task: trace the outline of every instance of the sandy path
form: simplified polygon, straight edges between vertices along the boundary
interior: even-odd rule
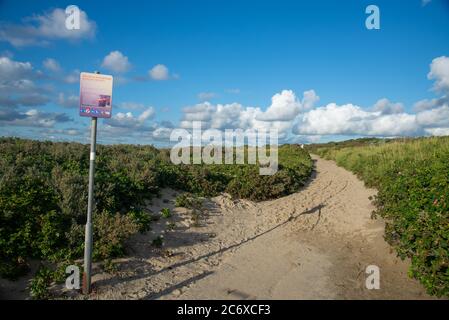
[[[373,207],[369,198],[375,194],[374,190],[367,189],[354,175],[330,162],[315,157],[316,171],[312,180],[302,191],[280,199],[258,203],[247,201],[234,201],[225,196],[214,197],[208,204],[207,214],[202,218],[201,226],[193,227],[187,210],[174,209],[175,214],[171,222],[177,223],[173,231],[166,231],[167,220],[159,222],[148,235],[142,235],[133,240],[133,252],[131,258],[121,260],[119,273],[112,275],[101,273],[94,277],[96,291],[91,298],[134,299],[364,299],[429,299],[419,283],[407,277],[407,263],[398,259],[383,239],[383,222],[370,219]],[[377,265],[380,269],[381,290],[368,290],[365,286],[365,270],[368,265]],[[152,211],[172,205],[173,191],[167,191],[159,202],[153,202]],[[160,233],[164,234],[165,242],[162,250],[149,246],[150,239]]]

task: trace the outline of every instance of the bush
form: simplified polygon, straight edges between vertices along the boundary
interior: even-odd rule
[[[203,201],[197,196],[193,195],[189,193],[184,193],[176,197],[175,202],[176,207],[182,207],[192,209],[201,207]]]
[[[34,299],[40,299],[38,300],[48,299],[50,296],[49,288],[53,280],[53,272],[49,268],[45,267],[41,267],[37,272],[31,282],[30,289],[31,297]]]
[[[171,217],[171,213],[169,208],[162,208],[161,211],[161,215],[162,217],[167,219]]]
[[[143,233],[149,231],[150,229],[151,220],[152,220],[150,215],[142,210],[133,209],[127,214],[136,225],[138,226],[139,232]]]
[[[122,255],[124,252],[124,241],[139,230],[138,224],[133,221],[131,217],[117,213],[116,214],[112,214],[104,210],[103,212],[94,216],[94,230],[93,235],[94,239],[93,256],[93,260],[98,260],[105,259]]]
[[[279,173],[265,178],[258,175],[258,165],[173,165],[170,161],[169,150],[159,150],[151,146],[116,145],[112,146],[98,145],[95,182],[94,239],[94,255],[96,259],[109,259],[124,253],[124,241],[134,233],[147,231],[152,217],[139,209],[143,207],[146,201],[159,194],[161,188],[168,187],[182,190],[190,194],[178,199],[176,204],[199,210],[203,204],[199,196],[214,196],[225,190],[234,196],[257,200],[263,200],[280,196],[297,191],[309,176],[312,170],[312,162],[307,152],[296,146],[280,146],[279,151]],[[84,226],[86,222],[88,174],[89,166],[89,146],[76,143],[63,143],[43,142],[12,138],[0,138],[0,277],[16,278],[27,270],[27,259],[34,258],[57,263],[82,257],[84,246]]]

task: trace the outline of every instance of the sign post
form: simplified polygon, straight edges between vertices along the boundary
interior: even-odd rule
[[[104,75],[100,75],[99,72],[93,73],[83,73],[80,74],[80,116],[84,116],[91,117],[91,137],[90,156],[89,175],[87,219],[85,227],[84,269],[83,276],[83,293],[88,295],[91,291],[91,272],[92,258],[93,236],[92,216],[94,204],[94,183],[95,167],[96,147],[97,125],[97,118],[110,118],[112,111],[112,88],[113,80],[112,76]]]
[[[91,280],[91,270],[92,248],[93,235],[92,234],[92,213],[94,197],[94,184],[95,164],[96,144],[97,122],[97,117],[91,117],[91,140],[90,155],[89,174],[88,197],[88,202],[87,221],[85,227],[85,239],[84,262],[83,285],[83,294],[90,294]]]

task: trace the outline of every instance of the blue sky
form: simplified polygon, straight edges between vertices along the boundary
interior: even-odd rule
[[[449,134],[449,124],[445,119],[449,112],[449,2],[441,0],[331,1],[79,1],[75,3],[62,1],[7,1],[0,1],[0,55],[2,59],[0,81],[3,87],[0,91],[0,135],[87,142],[89,118],[79,118],[76,98],[79,93],[78,71],[98,71],[115,77],[113,97],[113,119],[99,122],[99,141],[106,143],[124,142],[163,145],[172,127],[189,127],[189,121],[201,119],[208,128],[278,128],[284,140],[292,142],[327,141],[362,136],[435,135]],[[78,35],[63,32],[64,25],[55,12],[58,8],[64,10],[69,4],[76,4],[86,15]],[[365,26],[365,8],[372,3],[380,8],[380,30],[368,30]],[[25,79],[30,86],[25,91],[19,86]]]

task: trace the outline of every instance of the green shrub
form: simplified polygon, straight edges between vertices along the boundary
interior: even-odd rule
[[[114,274],[118,271],[118,267],[116,263],[114,263],[111,259],[107,259],[103,261],[102,268],[105,272],[110,274]]]
[[[162,208],[161,211],[161,216],[166,219],[170,218],[172,214],[171,213],[170,209],[168,208]]]
[[[53,271],[46,267],[41,267],[36,273],[34,277],[31,282],[30,289],[31,297],[34,299],[42,300],[50,298],[49,288],[53,281],[53,275],[54,277]]]
[[[105,259],[122,255],[124,252],[124,241],[139,230],[139,226],[128,216],[119,214],[120,213],[112,214],[106,211],[101,212],[101,213],[94,215],[94,222],[93,220],[94,227],[93,236],[94,240],[93,253],[93,259],[98,260]]]
[[[149,231],[150,229],[151,220],[152,220],[150,215],[142,210],[133,209],[127,214],[132,220],[132,221],[138,225],[139,232],[143,233]]]
[[[214,196],[225,190],[234,196],[257,200],[263,200],[288,194],[297,191],[309,177],[312,170],[312,162],[307,152],[296,146],[280,146],[279,151],[279,172],[273,176],[261,178],[258,174],[258,165],[172,165],[168,150],[159,150],[151,146],[116,145],[110,146],[98,145],[95,181],[94,244],[94,255],[96,259],[108,259],[124,253],[124,242],[136,231],[144,232],[148,230],[151,219],[157,219],[159,215],[151,216],[134,208],[143,208],[146,201],[159,194],[161,189],[167,187],[182,190],[189,194],[177,199],[177,204],[193,209],[200,210],[202,206],[201,196]],[[65,143],[44,142],[12,138],[0,138],[0,277],[16,278],[28,270],[27,259],[33,258],[54,262],[66,261],[82,258],[84,246],[84,226],[86,222],[88,174],[89,168],[89,146],[77,143]]]
[[[195,195],[188,193],[184,193],[176,197],[175,202],[176,207],[182,207],[192,209],[201,207],[203,202],[202,199]]]
[[[183,193],[183,194],[178,195],[175,200],[175,206],[177,207],[181,207],[188,208],[190,204],[190,200],[188,195],[187,193]]]

